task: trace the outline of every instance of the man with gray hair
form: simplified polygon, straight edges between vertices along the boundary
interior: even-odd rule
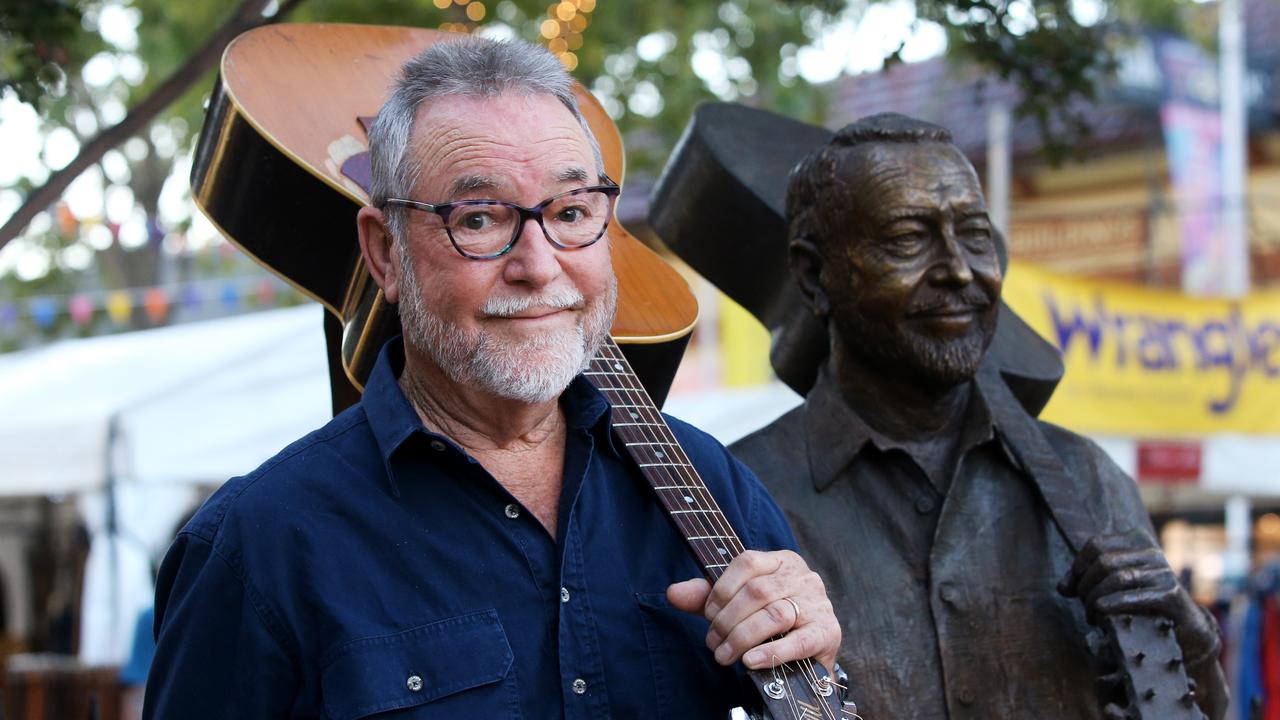
[[[604,175],[598,148],[573,98],[570,79],[551,54],[525,44],[461,39],[436,44],[410,63],[371,131],[373,202],[357,216],[361,250],[376,283],[399,309],[404,335],[385,346],[359,403],[248,475],[228,481],[185,528],[162,564],[157,593],[158,648],[147,690],[146,717],[197,720],[216,718],[724,718],[732,706],[755,704],[741,664],[757,669],[810,657],[831,668],[841,634],[821,581],[797,554],[783,517],[755,478],[710,437],[673,419],[670,427],[746,547],[713,586],[698,577],[700,569],[610,426],[608,401],[580,375],[609,332],[617,291],[606,232],[619,188]]]

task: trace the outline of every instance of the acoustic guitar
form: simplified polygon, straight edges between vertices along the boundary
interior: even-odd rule
[[[198,205],[231,242],[324,306],[332,319],[328,324],[335,409],[355,401],[384,340],[400,330],[398,320],[363,265],[356,238],[355,213],[368,202],[368,193],[346,170],[368,150],[360,118],[375,116],[402,64],[428,46],[457,36],[411,28],[328,24],[281,24],[254,29],[236,39],[227,49],[196,152],[191,184]],[[680,275],[615,222],[608,229],[619,287],[618,313],[608,340],[586,373],[611,403],[613,426],[709,579],[714,582],[744,547],[658,411],[697,315],[696,302]],[[815,660],[750,673],[762,696],[765,719],[834,720],[852,716],[841,706],[837,684]],[[622,146],[617,129],[592,95],[577,85],[577,100],[601,147],[608,176],[624,179]]]
[[[430,45],[459,35],[422,29],[344,24],[279,24],[257,28],[238,37],[226,49],[194,158],[191,181],[195,202],[229,241],[326,308],[334,412],[356,402],[383,342],[400,331],[397,316],[365,269],[357,241],[355,216],[369,200],[366,190],[342,169],[368,151],[362,118],[376,115],[403,63]],[[662,403],[697,317],[697,302],[680,274],[614,221],[608,231],[619,293],[618,312],[610,333],[624,348],[652,395]],[[622,184],[626,173],[620,134],[595,97],[579,85],[574,88],[578,103],[601,147],[607,174]]]

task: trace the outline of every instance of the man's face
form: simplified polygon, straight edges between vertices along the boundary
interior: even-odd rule
[[[879,371],[915,379],[943,389],[972,378],[995,331],[1002,279],[990,220],[976,175],[967,160],[951,145],[938,143],[875,143],[846,151],[837,169],[850,194],[843,220],[828,218],[831,237],[823,239],[822,284],[831,299],[832,322],[844,352]]]
[[[398,303],[408,344],[434,361],[452,380],[525,402],[540,402],[556,397],[590,358],[610,327],[617,299],[607,237],[584,249],[565,251],[551,247],[537,223],[527,221],[513,250],[496,260],[468,260],[453,249],[440,216],[410,211],[405,240],[398,245],[399,274]],[[418,114],[409,152],[420,161],[420,177],[411,199],[435,204],[466,199],[495,199],[531,207],[558,193],[599,183],[594,156],[583,130],[570,111],[551,95],[504,95],[493,98],[452,97],[426,105]]]

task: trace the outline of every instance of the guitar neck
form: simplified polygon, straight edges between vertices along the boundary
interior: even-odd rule
[[[733,559],[744,551],[742,543],[617,345],[609,338],[593,359],[586,374],[611,404],[611,418],[614,431],[623,442],[699,562],[706,576],[714,583]]]
[[[608,338],[593,360],[585,374],[610,403],[613,430],[622,441],[702,567],[704,573],[714,585],[731,561],[745,550],[742,543],[617,345]],[[764,702],[763,717],[769,720],[833,720],[849,717],[841,706],[825,668],[810,660],[766,670],[750,670],[750,675]]]

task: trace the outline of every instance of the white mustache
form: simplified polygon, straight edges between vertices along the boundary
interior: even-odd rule
[[[586,301],[581,293],[571,287],[538,295],[508,296],[490,297],[480,309],[481,314],[490,317],[510,317],[535,308],[562,310],[581,307]]]

